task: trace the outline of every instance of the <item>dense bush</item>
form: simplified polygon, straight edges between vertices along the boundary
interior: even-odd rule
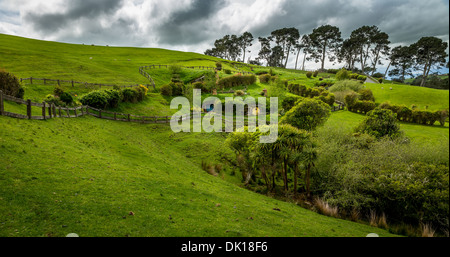
[[[360,96],[359,99],[365,101],[375,101],[375,99],[373,95],[373,93],[370,88],[365,88],[358,91],[358,92]]]
[[[104,91],[107,95],[108,99],[108,106],[106,107],[112,108],[116,108],[122,100],[122,94],[120,91],[112,89],[113,90],[109,89]]]
[[[237,90],[234,94],[234,96],[244,96],[245,94],[245,92],[241,90]]]
[[[108,103],[108,95],[105,91],[101,90],[97,90],[89,93],[80,97],[79,101],[84,105],[87,105],[91,107],[100,109],[104,109],[107,107]]]
[[[330,106],[323,102],[319,100],[315,99],[310,99],[306,98],[299,102],[286,113],[281,120],[279,124],[288,124],[299,129],[303,129],[309,131],[315,130],[319,126],[323,125],[331,114]]]
[[[355,132],[365,133],[373,136],[377,138],[387,137],[391,138],[395,138],[401,135],[400,131],[400,127],[397,121],[397,115],[390,110],[386,109],[376,109],[369,112],[368,113],[364,121],[356,128]]]
[[[292,109],[299,100],[303,99],[302,97],[298,96],[289,96],[284,99],[283,98],[282,107],[284,110],[286,112]]]
[[[306,74],[307,78],[311,78],[313,75],[313,73],[311,72],[307,72]]]
[[[160,89],[160,93],[165,96],[172,96],[172,87],[168,84],[161,86]]]
[[[216,62],[216,69],[220,71],[221,69],[222,71],[222,63],[220,62]]]
[[[332,87],[329,88],[329,91],[333,93],[337,92],[341,92],[351,90],[355,92],[359,92],[362,88],[363,90],[363,86],[360,82],[351,80],[342,80],[344,81],[339,81],[335,83]]]
[[[315,72],[314,70],[313,77],[317,78],[316,77],[318,76],[319,72],[317,69]]]
[[[336,74],[341,70],[339,69],[329,69],[328,68],[327,73]]]
[[[59,97],[61,101],[65,103],[67,105],[71,104],[73,102],[73,98],[69,93],[63,92]]]
[[[380,140],[373,140],[363,134],[352,135],[343,129],[331,129],[328,125],[318,130],[319,153],[315,171],[312,175],[312,186],[315,195],[327,201],[330,205],[338,207],[342,214],[355,212],[359,213],[360,218],[365,218],[372,210],[379,215],[383,213],[387,216],[389,225],[403,222],[415,226],[421,223],[429,223],[441,233],[448,231],[449,204],[448,141],[428,146],[418,145],[412,143],[406,144],[401,140],[384,139]]]
[[[231,74],[232,73],[231,70],[227,69],[224,69],[224,73],[227,74]]]
[[[442,126],[445,126],[445,122],[449,115],[448,110],[431,111],[425,110],[411,109],[404,105],[400,105],[390,104],[389,102],[385,102],[380,104],[378,108],[391,110],[393,113],[397,114],[397,119],[400,121],[408,122],[426,125],[434,125],[438,120],[440,124]]]
[[[372,101],[362,100],[364,101],[358,100],[356,102],[355,101],[351,107],[350,107],[353,112],[359,112],[365,114],[375,109],[376,108],[376,104]]]
[[[64,92],[63,88],[62,87],[58,85],[58,86],[55,87],[53,91],[54,96],[58,96],[57,97],[61,96]]]
[[[264,75],[260,75],[259,78],[260,82],[263,83],[268,83],[271,79],[271,75],[269,74],[262,74]]]
[[[357,78],[357,80],[361,81],[365,81],[367,78],[367,76],[361,75],[360,74]]]
[[[353,91],[351,91],[346,95],[345,96],[344,100],[347,107],[349,111],[353,111],[353,107],[355,103],[359,100],[359,94]]]
[[[247,86],[255,83],[256,81],[256,76],[254,75],[241,75],[237,75],[229,76],[221,79],[219,80],[218,85],[220,89],[224,89],[229,88],[241,86]]]
[[[343,69],[339,70],[339,72],[337,72],[335,77],[336,79],[336,80],[340,81],[349,79],[350,71],[349,73],[346,69]]]
[[[331,106],[333,106],[336,100],[335,95],[331,93],[323,88],[318,87],[314,88],[306,88],[306,86],[297,84],[289,84],[287,88],[289,92],[298,96],[318,99]]]
[[[8,72],[0,69],[0,90],[3,91],[3,94],[9,95],[14,97],[23,99],[25,91],[17,77],[11,73]]]

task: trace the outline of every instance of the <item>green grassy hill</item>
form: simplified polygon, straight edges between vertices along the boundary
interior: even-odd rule
[[[174,134],[167,125],[147,125],[108,121],[89,117],[40,121],[19,120],[0,116],[0,236],[64,236],[69,233],[76,233],[82,236],[309,236],[364,236],[373,232],[385,236],[393,236],[386,231],[363,224],[323,216],[290,203],[273,199],[239,187],[240,179],[225,166],[216,178],[200,168],[203,160],[219,164],[224,158],[233,154],[225,144],[226,134],[185,133]],[[125,85],[149,82],[137,72],[140,66],[154,64],[176,64],[186,66],[200,65],[213,67],[219,59],[194,53],[188,53],[158,49],[130,48],[78,45],[33,40],[0,34],[0,67],[22,78],[39,77]],[[121,105],[117,111],[143,115],[170,115],[174,112],[168,108],[171,98],[162,96],[155,90],[142,103]],[[403,125],[407,134],[415,140],[430,144],[448,137],[448,128]],[[29,84],[25,85],[25,98],[40,102],[53,91],[54,85]],[[348,112],[334,112],[328,123],[353,128],[364,116]],[[320,78],[307,79],[304,72],[274,69],[278,77],[312,86]],[[167,69],[148,70],[159,88],[171,79]],[[403,101],[400,95],[384,96],[385,92],[373,89],[377,101]],[[432,92],[429,98],[435,100],[429,108],[448,107],[448,101]],[[257,83],[249,87],[249,95],[256,96],[266,87],[272,94],[270,85]],[[75,95],[80,95],[92,89],[81,86],[72,87],[65,85],[64,89]],[[419,104],[423,91],[407,91],[415,98],[406,100],[405,104]],[[24,107],[7,102],[4,109],[24,112]],[[185,70],[186,77],[195,77],[199,71]],[[230,62],[222,60],[225,69],[235,70]],[[430,132],[425,134],[418,132],[424,128]],[[320,74],[324,77],[331,74]]]

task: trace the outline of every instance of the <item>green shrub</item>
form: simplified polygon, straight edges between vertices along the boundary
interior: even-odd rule
[[[69,93],[63,92],[60,96],[60,100],[66,104],[67,105],[71,104],[73,102],[73,98]]]
[[[293,94],[298,95],[300,95],[300,85],[298,84],[289,84],[288,87],[288,91]]]
[[[311,72],[307,72],[306,74],[307,78],[311,78],[313,75],[313,73]]]
[[[168,84],[170,85],[172,89],[172,94],[170,95],[175,96],[181,96],[183,95],[183,91],[184,85],[183,83],[176,83],[172,82]]]
[[[313,77],[317,78],[316,77],[318,76],[319,72],[317,69],[315,72],[314,70]]]
[[[122,100],[122,95],[121,91],[120,91],[113,89],[109,89],[104,91],[107,95],[108,97],[108,107],[111,108],[115,108],[119,106],[119,104]]]
[[[263,83],[268,83],[270,81],[271,77],[271,75],[269,74],[262,74],[264,75],[260,75],[259,78],[260,82]]]
[[[303,99],[302,97],[298,96],[289,96],[285,98],[284,97],[282,104],[282,108],[283,108],[285,112],[287,112],[292,109],[299,100]]]
[[[11,73],[8,72],[0,69],[0,90],[4,92],[2,93],[8,95],[18,98],[23,99],[25,91],[17,77]]]
[[[339,81],[346,80],[350,78],[350,73],[345,69],[341,69],[341,71],[340,69],[338,73],[337,71],[335,78]]]
[[[323,125],[326,121],[330,115],[331,111],[330,106],[323,102],[319,100],[315,99],[310,99],[306,98],[299,102],[286,113],[281,120],[279,124],[288,124],[299,129],[302,129],[310,131],[315,130],[319,126]]]
[[[375,109],[376,108],[376,104],[372,101],[367,101],[365,100],[361,101],[359,100],[355,102],[352,107],[352,111],[364,113],[365,114]]]
[[[224,69],[224,73],[227,74],[231,74],[232,73],[231,70],[227,69]]]
[[[170,65],[172,66],[168,66],[170,67],[168,68],[171,73],[174,74],[180,74],[182,70],[182,67],[179,65]]]
[[[216,69],[220,71],[221,69],[222,71],[222,63],[220,62],[216,62]]]
[[[136,100],[139,102],[144,100],[147,94],[148,90],[148,88],[142,85],[138,85],[140,86],[133,88],[134,91],[136,91]]]
[[[237,75],[230,76],[220,79],[218,83],[219,88],[223,89],[241,86],[247,86],[255,83],[256,81],[256,76],[254,75],[241,75],[237,74]],[[266,75],[261,75],[264,76]]]
[[[137,92],[134,90],[130,88],[126,88],[122,90],[123,103],[124,102],[128,102],[133,103],[137,102]]]
[[[53,95],[49,94],[49,96],[48,94],[44,100],[46,103],[50,104],[54,104],[56,106],[65,106],[65,103],[61,101],[58,97],[56,97]]]
[[[357,80],[361,81],[365,81],[367,78],[367,76],[361,75],[360,74],[357,78]]]
[[[108,103],[108,96],[105,92],[105,91],[100,90],[96,90],[82,96],[79,100],[83,105],[87,105],[91,107],[100,109],[104,109],[107,107]]]
[[[447,108],[446,110],[436,111],[436,114],[438,118],[438,120],[441,126],[445,126],[445,123],[447,119],[449,116],[449,111]]]
[[[351,92],[346,95],[345,94],[344,100],[347,107],[349,111],[353,111],[354,104],[358,101],[360,95],[353,91],[349,91]]]
[[[160,89],[160,93],[165,96],[172,96],[172,87],[168,84],[161,86]],[[124,97],[125,99],[125,94]]]
[[[375,99],[373,95],[373,92],[368,88],[364,88],[366,89],[362,89],[359,91],[358,92],[360,96],[359,99],[363,101],[375,101]]]
[[[245,94],[245,92],[241,90],[237,90],[234,94],[234,96],[244,96]]]
[[[64,92],[63,88],[62,87],[58,85],[58,86],[55,87],[53,91],[54,96],[60,97]]]
[[[383,83],[383,78],[379,78],[377,79],[380,84]]]
[[[373,136],[377,138],[388,137],[392,139],[397,137],[401,135],[400,131],[400,127],[397,121],[397,115],[390,110],[384,109],[376,109],[369,112],[368,113],[364,121],[356,128],[355,132],[365,133]]]

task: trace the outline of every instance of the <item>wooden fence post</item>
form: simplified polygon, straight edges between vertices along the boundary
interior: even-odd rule
[[[62,117],[62,113],[61,109],[62,109],[60,105],[58,108],[59,115],[60,119]]]
[[[129,123],[131,121],[131,117],[129,113],[127,118],[128,120]]]
[[[33,84],[33,80],[32,79],[34,78],[30,77],[30,84]]]
[[[46,118],[46,103],[45,102],[41,103],[43,104],[42,110],[42,114],[44,121]]]
[[[114,111],[114,120],[117,120],[117,115]]]
[[[56,108],[55,104],[52,104],[52,107],[53,117],[57,117],[56,112]]]
[[[72,82],[72,87],[74,87],[74,81],[72,79],[71,84]]]
[[[99,117],[101,120],[102,116],[102,110],[99,110]]]
[[[31,105],[31,101],[29,98],[27,101],[27,113],[28,119],[32,119]]]
[[[0,115],[4,115],[4,108],[3,97],[3,93],[1,89],[0,92]]]
[[[48,113],[50,118],[52,118],[52,109],[51,104],[49,104],[48,109]]]

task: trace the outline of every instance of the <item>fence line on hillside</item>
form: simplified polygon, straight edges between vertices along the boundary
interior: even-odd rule
[[[139,84],[133,85],[124,85],[122,86],[110,84],[96,83],[81,82],[72,80],[53,79],[45,78],[37,78],[31,77],[29,78],[20,78],[20,82],[25,81],[29,81],[31,85],[32,83],[33,85],[33,81],[43,81],[44,85],[45,85],[49,82],[56,82],[56,84],[60,86],[64,83],[66,83],[72,86],[73,88],[76,84],[80,84],[85,86],[86,87],[91,86],[108,87],[109,87],[130,88],[139,86]]]
[[[139,67],[139,73],[150,81],[154,89],[156,88],[155,82],[149,73],[144,70],[153,69],[155,69],[160,68],[158,69],[164,68],[168,68],[174,65],[153,64],[155,65],[151,65],[143,66]],[[204,66],[180,66],[178,67],[189,69],[209,70],[216,70],[216,67]],[[253,73],[237,69],[239,70],[237,71],[230,71],[233,73],[252,74],[254,74]]]
[[[118,121],[133,122],[147,124],[151,124],[170,123],[173,118],[177,119],[179,121],[190,119],[193,119],[194,114],[192,113],[179,116],[142,116],[108,111],[86,106],[73,107],[71,108],[58,106],[44,102],[42,103],[35,103],[30,100],[25,100],[4,94],[0,89],[0,115],[5,116],[22,119],[41,120],[45,120],[55,118],[75,118],[88,115],[93,116],[97,118]],[[10,101],[19,104],[26,105],[27,107],[26,115],[4,111],[4,101]],[[32,116],[32,107],[42,108],[42,115],[38,116]],[[337,101],[340,106],[333,106],[332,111],[344,110],[344,104]]]
[[[54,118],[75,118],[88,115],[103,119],[121,121],[143,123],[170,123],[172,116],[141,116],[137,115],[106,111],[88,106],[71,107],[71,108],[58,106],[44,102],[42,103],[35,103],[30,100],[25,100],[4,94],[0,90],[0,115],[5,116],[22,119],[43,120]],[[19,104],[26,105],[27,107],[26,115],[5,111],[4,106],[4,101],[10,101]],[[32,116],[32,107],[42,108],[42,115],[38,116]],[[174,117],[180,120],[187,120],[188,114]]]

